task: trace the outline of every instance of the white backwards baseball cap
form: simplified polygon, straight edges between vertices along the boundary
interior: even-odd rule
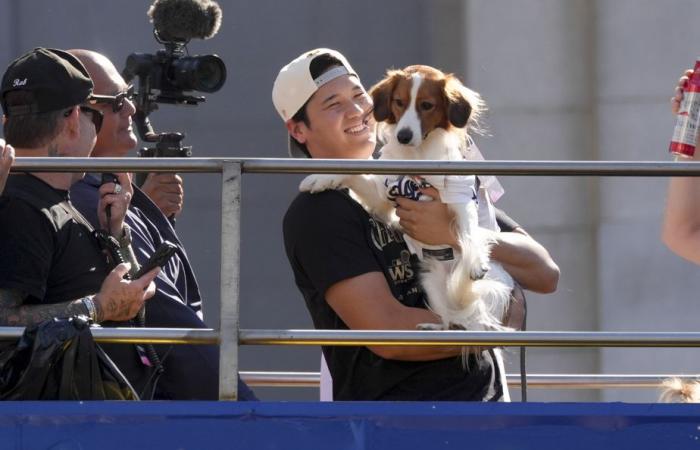
[[[324,48],[320,48],[306,52],[292,61],[281,69],[273,85],[272,94],[273,103],[277,111],[285,123],[294,116],[320,87],[340,76],[347,75],[357,76],[345,57],[340,53],[334,50]],[[339,61],[340,65],[329,70],[314,79],[310,70],[311,63],[321,55],[328,55]],[[289,155],[296,158],[306,158],[310,157],[305,147],[301,145],[289,135]]]

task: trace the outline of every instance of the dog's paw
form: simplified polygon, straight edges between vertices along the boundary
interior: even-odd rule
[[[299,185],[299,190],[302,192],[318,193],[327,190],[337,189],[343,186],[343,179],[341,176],[333,174],[314,174],[306,177]]]
[[[466,327],[460,324],[452,322],[450,322],[448,326],[448,330],[455,330],[462,331],[466,331],[467,329]]]
[[[425,331],[444,331],[445,329],[444,325],[443,324],[431,323],[421,323],[416,325],[416,329],[418,330]]]

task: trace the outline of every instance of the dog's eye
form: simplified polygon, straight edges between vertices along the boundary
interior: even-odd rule
[[[427,111],[431,110],[434,106],[435,105],[429,102],[425,101],[420,103],[420,107],[423,111]]]
[[[394,103],[395,103],[397,107],[402,108],[404,107],[404,102],[400,99],[396,98],[395,100],[394,98]]]

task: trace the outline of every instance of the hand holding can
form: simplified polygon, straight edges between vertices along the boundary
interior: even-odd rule
[[[682,157],[691,157],[694,155],[700,122],[700,59],[697,59],[694,69],[683,89],[683,96],[678,113],[677,119],[673,134],[669,148],[669,152]]]

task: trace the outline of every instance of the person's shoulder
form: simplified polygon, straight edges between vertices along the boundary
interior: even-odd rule
[[[87,180],[83,178],[74,183],[70,188],[70,193],[72,197],[77,193],[81,194],[90,193],[98,191],[99,187],[94,185]]]
[[[26,199],[21,197],[9,195],[3,195],[0,199],[0,222],[4,228],[9,227],[13,231],[25,230],[36,227],[50,219],[49,211],[45,209],[41,209]]]
[[[290,205],[284,217],[283,223],[285,230],[294,229],[310,229],[305,225],[314,224],[313,228],[322,227],[342,221],[349,221],[361,214],[366,214],[360,205],[351,198],[347,191],[339,190],[329,190],[317,193],[300,192]]]
[[[73,184],[69,190],[71,202],[73,204],[82,212],[89,209],[95,208],[99,199],[98,187],[88,182],[84,179],[81,179]]]
[[[357,204],[350,196],[347,191],[341,190],[329,189],[329,190],[312,194],[308,192],[300,192],[292,202],[287,210],[287,214],[305,214],[312,213],[317,211],[326,212],[330,210],[350,210],[355,208]]]

